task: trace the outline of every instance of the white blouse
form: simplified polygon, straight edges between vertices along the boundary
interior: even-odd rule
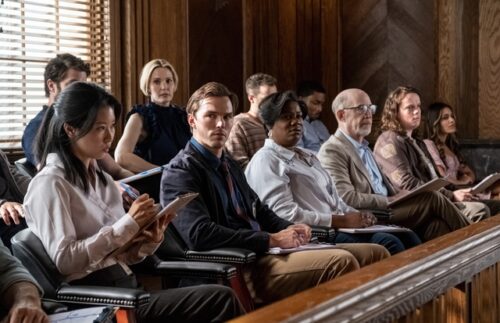
[[[293,151],[276,144],[272,139],[266,139],[265,144],[253,157],[247,166],[245,172],[246,177],[249,184],[263,202],[269,206],[277,215],[291,222],[313,225],[331,226],[332,214],[343,215],[348,212],[353,212],[357,210],[349,206],[339,197],[334,184],[330,176],[313,153],[298,147]]]
[[[139,262],[146,256],[153,253],[160,244],[154,243],[147,243],[140,245],[133,245],[129,250],[115,258],[104,258],[111,252],[125,243],[139,230],[139,226],[131,216],[124,212],[121,195],[110,174],[104,174],[108,182],[106,186],[96,177],[95,186],[90,185],[88,194],[65,179],[62,162],[56,154],[49,154],[46,166],[31,180],[24,202],[26,220],[29,228],[39,237],[52,260],[67,281],[82,278],[94,271],[119,263],[126,268],[125,263],[129,264]]]

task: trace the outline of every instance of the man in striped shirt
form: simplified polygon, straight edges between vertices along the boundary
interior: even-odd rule
[[[243,170],[254,154],[262,147],[267,136],[267,131],[259,116],[259,104],[264,98],[273,93],[277,92],[277,82],[275,78],[267,74],[261,73],[257,73],[248,78],[245,85],[248,99],[250,103],[250,107],[249,111],[235,116],[233,126],[225,146],[226,150],[238,163]]]

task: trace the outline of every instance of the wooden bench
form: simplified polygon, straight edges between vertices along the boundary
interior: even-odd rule
[[[388,321],[433,323],[438,322],[500,322],[500,271],[498,267],[500,259],[500,215],[443,236],[384,260],[280,301],[236,319],[232,322],[344,322]]]

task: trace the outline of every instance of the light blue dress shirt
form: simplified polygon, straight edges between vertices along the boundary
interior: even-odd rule
[[[368,171],[375,193],[381,195],[388,196],[388,191],[383,181],[383,178],[377,165],[372,152],[368,146],[368,141],[364,140],[362,144],[356,141],[340,129],[338,129],[349,141],[354,147],[364,165]]]
[[[329,138],[330,134],[328,130],[324,124],[321,120],[316,120],[310,121],[308,117],[304,118],[303,126],[304,132],[301,140],[297,145],[315,152],[318,152],[322,144]]]

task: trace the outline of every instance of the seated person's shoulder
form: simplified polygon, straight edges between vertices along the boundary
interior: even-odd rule
[[[138,104],[133,106],[131,110],[127,113],[126,120],[130,119],[133,116],[140,117],[147,124],[152,122],[157,118],[155,115],[156,113],[154,108],[153,108],[148,104],[142,105],[144,104]]]
[[[247,114],[249,113],[240,113],[233,118],[233,129],[239,129],[245,130],[256,126],[256,122]]]

